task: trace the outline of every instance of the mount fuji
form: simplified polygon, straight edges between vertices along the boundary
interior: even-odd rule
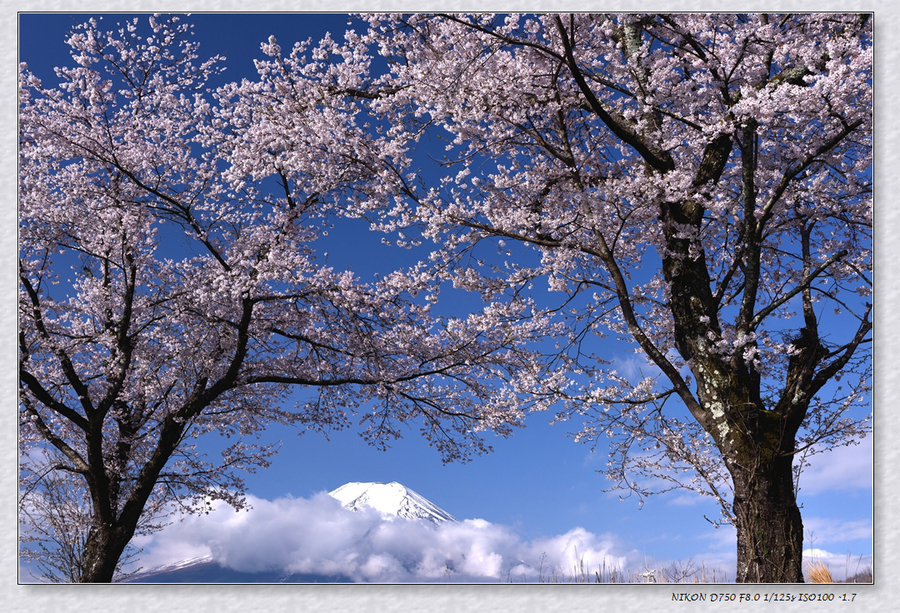
[[[375,509],[384,515],[413,520],[426,520],[438,525],[445,522],[459,522],[454,517],[417,493],[395,481],[387,484],[375,482],[350,482],[328,493],[341,502],[344,507],[357,512],[367,508]]]
[[[397,482],[386,483],[370,482],[350,482],[330,492],[329,495],[337,500],[347,509],[354,512],[363,512],[367,509],[373,509],[388,521],[402,520],[419,523],[431,524],[435,527],[448,522],[459,522],[453,516],[419,494]],[[256,572],[256,573],[236,571],[217,563],[211,555],[184,560],[139,572],[124,581],[131,583],[343,583],[352,582],[351,578],[340,575],[324,575],[278,571]]]

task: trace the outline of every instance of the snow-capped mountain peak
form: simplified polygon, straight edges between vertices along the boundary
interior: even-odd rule
[[[458,521],[451,515],[420,495],[399,483],[350,482],[328,493],[349,509],[357,511],[367,507],[377,510],[384,515],[401,517],[408,519],[425,519],[436,524]]]
[[[192,570],[198,567],[202,567],[211,565],[215,563],[211,555],[197,557],[181,560],[176,562],[153,567],[147,570],[140,570],[133,578],[129,577],[125,582],[144,582],[151,581],[158,576],[163,576],[174,573],[181,573]]]

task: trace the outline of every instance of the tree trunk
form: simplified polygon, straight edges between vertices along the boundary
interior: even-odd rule
[[[92,527],[88,536],[85,548],[83,569],[80,582],[85,583],[112,583],[120,560],[134,532],[134,528],[130,530],[127,537],[121,528],[106,527],[100,528]]]
[[[764,461],[760,456],[764,454],[746,454],[742,459],[750,464],[731,469],[734,486],[733,510],[737,535],[737,583],[800,583],[804,582],[802,568],[803,524],[794,491],[792,464],[792,456],[777,455],[770,461]]]

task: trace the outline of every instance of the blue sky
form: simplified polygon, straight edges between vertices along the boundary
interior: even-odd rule
[[[286,530],[304,530],[305,518],[325,507],[317,495],[351,481],[399,481],[460,519],[484,519],[495,538],[487,539],[484,546],[535,556],[567,534],[598,558],[606,554],[635,568],[646,561],[652,566],[662,566],[672,560],[689,559],[726,570],[729,580],[734,578],[735,542],[731,528],[715,529],[702,517],[719,518],[716,504],[678,492],[650,498],[640,510],[634,498],[621,502],[616,494],[601,491],[610,484],[599,472],[607,458],[602,446],[593,452],[565,436],[575,425],[549,425],[550,414],[531,414],[526,427],[507,439],[491,439],[495,451],[465,464],[444,465],[413,428],[386,453],[367,446],[353,429],[329,434],[330,441],[315,433],[298,436],[294,429],[271,429],[263,438],[283,441],[270,469],[246,476],[254,507],[245,521],[254,522],[260,536],[252,542],[263,551]],[[851,574],[862,555],[862,567],[872,563],[872,449],[870,436],[862,444],[814,457],[802,480],[800,501],[808,538],[805,547],[815,547],[840,575],[849,556]],[[263,58],[258,44],[274,34],[284,49],[307,37],[318,38],[328,29],[338,39],[347,25],[346,15],[216,15],[192,15],[201,55],[227,55],[222,83],[254,75],[252,58]],[[207,517],[176,526],[143,542],[145,567],[209,553],[209,543],[220,543],[221,551],[248,544],[236,538],[229,510],[221,509]],[[70,28],[90,15],[19,15],[19,59],[48,84],[53,82],[52,66],[70,60],[63,39]],[[396,257],[380,246],[380,237],[357,226],[331,235],[328,241],[341,248],[355,271],[366,275],[374,264]],[[608,343],[603,354],[619,363],[624,374],[643,365],[628,345]],[[102,23],[111,30],[120,17],[106,16]]]

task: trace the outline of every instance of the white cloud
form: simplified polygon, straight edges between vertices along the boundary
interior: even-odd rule
[[[805,541],[808,546],[813,547],[817,544],[831,544],[861,539],[871,539],[873,534],[871,519],[846,521],[817,517],[803,518]]]
[[[618,355],[612,358],[612,365],[618,373],[633,383],[636,383],[646,377],[659,377],[663,375],[662,371],[646,354],[641,351],[635,351],[635,352],[623,355]],[[678,362],[680,357],[674,349],[668,352],[666,357],[673,362]],[[679,370],[682,377],[686,377],[691,376],[691,370],[686,366],[682,366]]]
[[[657,366],[648,359],[643,353],[624,356],[616,356],[613,360],[613,365],[618,372],[627,379],[632,382],[637,382],[646,377],[658,376],[661,372]]]
[[[709,498],[693,492],[686,492],[670,497],[666,502],[669,504],[675,506],[696,506],[702,503],[709,501]]]
[[[810,548],[803,551],[804,568],[808,568],[810,564],[824,564],[828,569],[834,580],[842,581],[872,567],[873,563],[873,556],[854,556],[847,554],[836,554],[819,548]]]
[[[134,541],[144,549],[139,562],[144,569],[210,554],[220,564],[241,572],[273,571],[347,577],[355,581],[395,583],[410,582],[530,582],[556,580],[565,582],[586,572],[589,581],[598,570],[605,577],[615,570],[634,580],[647,564],[661,576],[667,571],[691,567],[709,580],[734,581],[735,557],[735,531],[731,526],[711,530],[694,538],[692,557],[681,560],[645,559],[644,553],[632,549],[613,533],[598,535],[578,526],[562,534],[524,541],[509,527],[478,519],[439,525],[385,517],[372,509],[356,513],[343,508],[340,503],[323,492],[308,499],[289,497],[267,500],[248,495],[252,510],[236,512],[222,503],[208,515],[185,518],[154,535]],[[809,518],[803,522],[814,538],[805,544],[809,551],[804,558],[825,561],[838,579],[872,565],[871,555],[860,557],[831,553],[819,547],[859,538],[871,538],[872,529],[869,521],[849,521]]]
[[[614,552],[621,548],[612,535],[598,535],[577,527],[561,535],[525,542],[508,527],[477,519],[439,525],[384,517],[375,511],[351,512],[324,492],[309,498],[280,498],[271,501],[248,496],[252,509],[236,513],[223,504],[206,516],[185,518],[157,534],[136,543],[144,548],[140,563],[145,569],[207,554],[225,566],[243,572],[274,570],[334,576],[341,575],[356,581],[381,582],[474,581],[534,581],[553,576],[566,580],[584,568],[589,574],[601,568],[623,570],[636,565],[638,559]]]
[[[859,444],[835,449],[809,457],[810,465],[802,471],[799,482],[801,492],[799,496],[818,494],[825,492],[866,490],[872,488],[873,463],[872,458],[872,436],[863,439]]]

